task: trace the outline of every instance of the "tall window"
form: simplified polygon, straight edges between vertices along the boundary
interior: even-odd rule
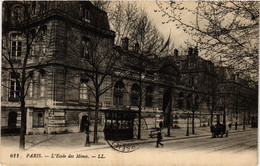
[[[146,102],[145,103],[146,107],[152,107],[153,105],[153,101],[152,103],[153,97],[153,88],[150,86],[149,85],[146,89]]]
[[[19,59],[21,56],[22,42],[18,41],[12,41],[12,43],[11,54],[12,58],[17,59]]]
[[[83,37],[82,46],[83,44],[81,57],[87,59],[89,58],[90,52],[90,39],[86,37]]]
[[[44,111],[42,111],[34,110],[33,115],[33,127],[44,127]]]
[[[83,79],[81,79],[80,84],[80,99],[83,100],[87,100],[87,80]]]
[[[115,84],[114,89],[114,105],[123,105],[123,93],[124,95],[123,91],[124,85],[121,79],[119,82],[118,80]]]
[[[20,87],[19,84],[20,83],[19,80],[20,74],[18,73],[12,73],[10,77],[10,91],[9,100],[12,101],[18,101],[19,99],[20,88],[18,87]]]
[[[45,95],[45,78],[42,76],[40,80],[40,97],[44,97]]]
[[[140,88],[138,84],[134,84],[132,87],[131,92],[131,105],[134,106],[138,106],[138,105],[139,101],[138,103],[139,95],[139,88]]]
[[[29,84],[29,88],[28,91],[29,97],[33,97],[33,81],[31,80]]]

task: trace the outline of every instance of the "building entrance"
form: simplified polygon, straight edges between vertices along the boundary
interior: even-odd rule
[[[89,120],[87,115],[86,115],[82,116],[82,118],[80,128],[80,132],[84,132],[85,130],[86,123],[87,124],[89,124]]]
[[[9,112],[8,119],[8,128],[16,128],[17,118],[17,113],[15,112]]]

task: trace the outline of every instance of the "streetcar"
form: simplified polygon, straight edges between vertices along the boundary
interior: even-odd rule
[[[112,110],[109,110],[105,111],[105,124],[104,131],[105,139],[108,140],[116,140],[114,141],[122,140],[133,139],[134,135],[134,121],[136,113],[135,111],[130,111]]]

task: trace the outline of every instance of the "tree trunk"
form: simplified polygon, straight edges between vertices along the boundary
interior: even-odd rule
[[[236,119],[235,126],[235,130],[237,130],[237,125],[238,125],[237,121],[238,117],[238,110],[236,110]]]
[[[223,123],[226,127],[226,111],[224,107],[223,114]]]
[[[98,127],[98,118],[99,104],[99,97],[98,92],[96,89],[96,93],[97,97],[96,95],[95,110],[95,115],[94,130],[94,136],[93,140],[94,144],[98,143],[97,135],[98,133],[97,129]]]
[[[192,134],[195,134],[195,125],[194,121],[195,115],[195,111],[193,107],[192,109]]]
[[[21,124],[20,137],[20,141],[19,148],[22,150],[26,149],[25,148],[25,142],[26,126],[26,112],[25,103],[25,99],[24,97],[20,97],[21,106],[20,111],[21,109]]]
[[[170,136],[171,135],[170,131],[171,127],[171,119],[172,105],[172,90],[170,90],[170,104],[169,109],[168,116],[167,120],[168,118],[167,128],[168,126],[167,132],[167,136]]]
[[[244,114],[246,114],[244,109],[243,123],[243,130],[245,130],[246,117],[246,115]]]
[[[210,126],[214,125],[213,124],[213,109],[211,109],[211,116],[210,120],[211,118],[210,122]]]
[[[200,110],[200,127],[202,127],[202,120],[201,109]]]
[[[141,116],[142,102],[142,72],[140,72],[139,75],[139,87],[140,85],[139,90],[139,97],[138,112],[138,139],[141,139]],[[141,63],[141,70],[142,68],[142,61]]]

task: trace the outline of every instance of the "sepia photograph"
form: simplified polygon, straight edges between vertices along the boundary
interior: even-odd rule
[[[65,165],[126,166],[130,165],[165,166],[220,166],[224,165],[253,166],[258,165],[258,111],[259,5],[258,1],[113,1],[106,0],[94,1],[64,1],[52,0],[48,1],[4,0],[1,4],[2,23],[1,36],[1,125],[0,165],[15,165]]]

